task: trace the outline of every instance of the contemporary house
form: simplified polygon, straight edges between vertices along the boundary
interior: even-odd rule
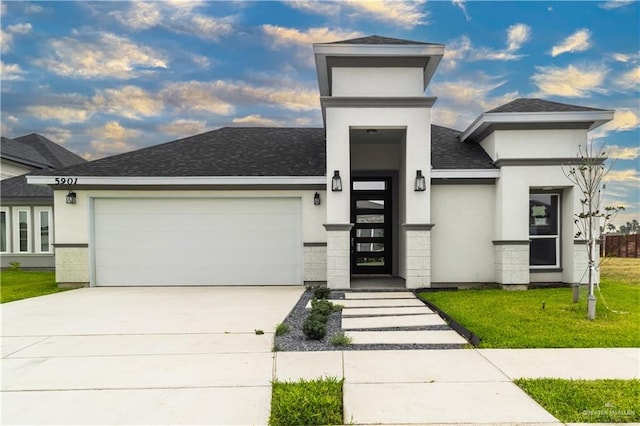
[[[0,172],[2,179],[0,183],[0,251],[1,267],[5,268],[14,262],[19,262],[21,267],[32,269],[54,269],[53,190],[47,187],[28,185],[26,179],[26,174],[38,171],[46,171],[87,162],[84,159],[41,135],[31,134],[13,139],[2,137],[0,146],[1,156]]]
[[[49,186],[54,190],[56,271],[57,282],[96,286],[195,285],[301,285],[306,282],[326,282],[330,288],[349,289],[354,277],[388,276],[402,278],[407,288],[499,282],[505,288],[523,288],[533,282],[580,282],[586,266],[585,247],[574,239],[573,215],[579,208],[579,194],[563,174],[562,165],[575,161],[579,145],[587,143],[587,132],[613,119],[613,111],[564,104],[537,99],[518,99],[480,115],[464,132],[431,124],[431,112],[437,99],[423,95],[444,53],[445,46],[374,36],[314,46],[324,128],[224,128],[156,146],[58,170],[29,175],[28,183]]]

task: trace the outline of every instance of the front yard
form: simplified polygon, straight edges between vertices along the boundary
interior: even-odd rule
[[[58,288],[55,281],[55,273],[46,271],[5,270],[0,272],[0,303],[4,303],[58,292],[68,290]]]
[[[604,261],[601,268],[601,291],[596,293],[598,300],[596,321],[586,319],[586,290],[582,288],[579,303],[572,304],[572,288],[555,288],[510,292],[499,289],[432,292],[419,293],[419,297],[434,304],[481,338],[480,346],[486,348],[546,348],[601,347],[640,347],[640,259],[609,258]]]

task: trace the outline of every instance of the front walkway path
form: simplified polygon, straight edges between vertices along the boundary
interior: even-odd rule
[[[618,349],[521,349],[513,350],[489,349],[374,351],[312,352],[276,352],[274,379],[285,380],[311,379],[326,376],[345,378],[344,399],[345,421],[357,424],[427,424],[458,423],[479,424],[485,423],[511,424],[515,423],[556,424],[560,423],[516,386],[511,380],[522,377],[613,378],[631,379],[639,377],[640,348]]]

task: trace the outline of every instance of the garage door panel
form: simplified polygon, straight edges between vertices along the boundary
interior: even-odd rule
[[[96,284],[101,286],[120,285],[300,285],[302,280],[302,239],[301,202],[299,198],[258,198],[254,199],[97,199],[94,204],[95,266]]]

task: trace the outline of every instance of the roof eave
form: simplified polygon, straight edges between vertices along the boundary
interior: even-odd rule
[[[217,185],[240,186],[253,185],[257,186],[300,185],[324,185],[328,182],[326,176],[179,176],[175,177],[147,176],[130,177],[126,176],[72,176],[73,184],[68,184],[69,176],[65,176],[65,181],[61,184],[61,178],[54,176],[31,175],[27,177],[27,184],[38,185],[50,185],[55,189],[67,189],[80,186],[133,186],[204,186]]]
[[[592,130],[612,120],[614,116],[614,111],[608,110],[600,111],[574,111],[552,112],[519,112],[485,113],[481,114],[460,136],[460,140],[464,142],[466,141],[479,142],[478,137],[486,134],[491,131],[492,127],[499,124],[521,124],[525,126],[528,124],[542,124],[547,123],[551,124],[572,123],[582,123],[589,124],[588,131]]]

